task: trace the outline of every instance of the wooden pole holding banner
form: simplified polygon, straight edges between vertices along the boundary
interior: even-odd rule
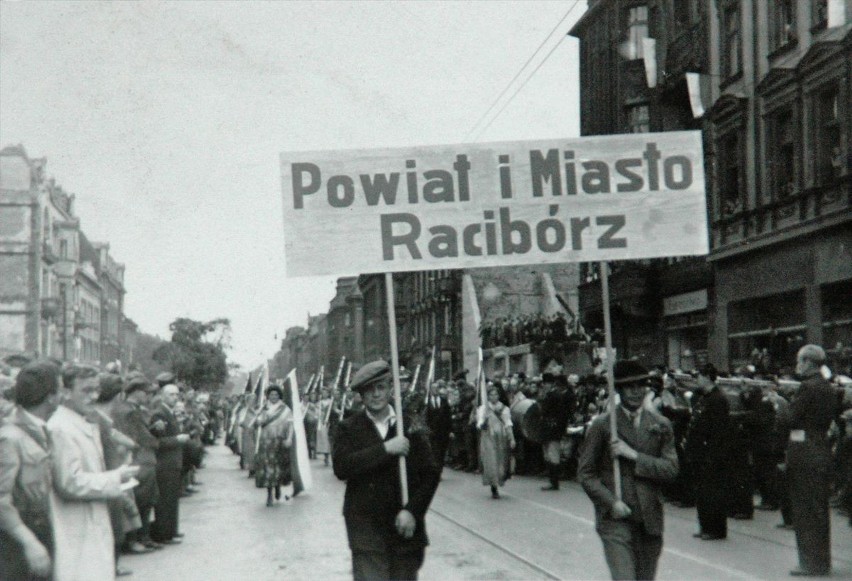
[[[387,299],[388,317],[393,384],[396,419],[396,430],[397,436],[403,436],[404,432],[402,406],[398,352],[397,333],[396,329],[394,291],[392,273],[385,272],[385,283]],[[402,504],[406,505],[408,501],[407,470],[405,456],[400,456],[399,461]]]
[[[617,422],[616,414],[617,410],[614,383],[614,375],[613,371],[614,359],[612,343],[608,278],[608,264],[605,260],[600,262],[602,298],[606,354],[606,373],[609,397],[611,442],[618,439]],[[622,501],[622,488],[619,459],[613,454],[613,467],[615,494],[617,501]]]

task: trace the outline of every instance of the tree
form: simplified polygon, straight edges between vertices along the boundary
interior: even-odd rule
[[[160,337],[141,332],[137,334],[133,351],[133,362],[146,377],[152,379],[162,372],[168,370],[166,366],[154,360],[153,355],[161,346],[168,343]]]
[[[169,368],[179,381],[185,382],[193,388],[218,389],[228,378],[227,351],[230,341],[230,323],[228,319],[220,318],[205,323],[186,318],[178,318],[169,325],[172,336],[171,341],[163,344],[153,353],[153,359]]]

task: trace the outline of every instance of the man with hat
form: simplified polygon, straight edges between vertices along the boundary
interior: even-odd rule
[[[574,414],[575,401],[573,392],[569,390],[568,384],[564,376],[559,376],[549,373],[544,373],[542,377],[543,389],[543,396],[540,402],[543,426],[543,457],[547,466],[550,485],[541,488],[546,491],[554,491],[560,488],[559,481],[561,461],[561,445],[562,439],[565,434],[569,419]]]
[[[439,482],[439,472],[430,450],[426,434],[412,432],[409,421],[404,421],[405,435],[395,435],[396,414],[392,404],[392,381],[391,368],[387,362],[380,360],[365,365],[353,377],[351,388],[361,394],[365,409],[340,423],[334,445],[334,472],[337,477],[347,482],[343,511],[353,563],[354,580],[393,579],[415,579],[423,561],[428,540],[425,527],[425,515]],[[408,503],[402,504],[399,463],[399,456],[407,456]]]
[[[620,397],[620,405],[615,409],[617,434],[612,436],[610,412],[602,413],[591,423],[579,461],[578,479],[595,506],[596,529],[602,541],[605,555],[613,579],[653,579],[663,544],[663,507],[661,501],[660,483],[674,478],[679,470],[670,421],[658,414],[643,410],[648,387],[649,372],[635,361],[617,361],[614,366],[615,387]],[[613,457],[619,461],[621,482],[621,499],[615,496]]]
[[[158,439],[150,430],[146,421],[147,409],[151,396],[156,390],[141,372],[131,372],[125,379],[125,400],[118,403],[114,411],[115,427],[135,441],[137,446],[134,451],[134,464],[139,466],[140,470],[137,478],[139,485],[134,489],[135,499],[142,525],[137,536],[136,543],[131,543],[127,548],[129,553],[139,553],[147,549],[161,548],[150,538],[150,514],[158,499],[158,491],[156,475]]]

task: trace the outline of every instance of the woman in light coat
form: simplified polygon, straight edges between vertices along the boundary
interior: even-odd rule
[[[256,418],[257,442],[257,452],[255,460],[255,487],[267,489],[267,506],[273,506],[273,491],[276,500],[281,500],[281,486],[291,484],[291,467],[290,452],[293,440],[293,415],[290,409],[282,400],[283,394],[280,387],[273,385],[266,390],[267,403],[263,410]]]
[[[487,393],[488,401],[477,409],[477,426],[480,431],[479,450],[482,467],[482,479],[483,485],[490,486],[493,498],[500,498],[498,487],[502,486],[509,477],[510,457],[510,449],[515,449],[515,443],[510,412],[508,407],[499,401],[499,392],[496,387],[490,386]]]

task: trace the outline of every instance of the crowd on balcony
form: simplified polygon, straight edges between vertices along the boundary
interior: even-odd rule
[[[540,313],[510,317],[498,317],[490,321],[483,321],[480,326],[479,333],[482,343],[482,347],[486,349],[501,346],[509,347],[527,344],[538,346],[549,344],[556,345],[562,345],[573,342],[578,343],[598,340],[600,333],[587,334],[563,313],[559,312],[549,316]]]

